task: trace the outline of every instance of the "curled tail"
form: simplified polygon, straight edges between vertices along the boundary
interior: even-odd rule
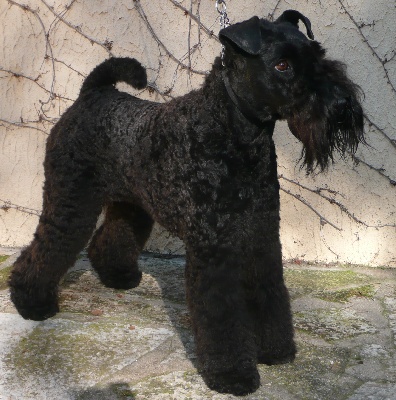
[[[113,85],[121,81],[125,82],[137,89],[142,89],[146,87],[147,83],[147,77],[146,70],[137,60],[130,58],[110,58],[97,66],[93,70],[87,77],[83,83],[80,94],[92,89],[102,87],[102,86]]]

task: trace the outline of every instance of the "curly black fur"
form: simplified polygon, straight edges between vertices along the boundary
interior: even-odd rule
[[[220,39],[226,47],[224,65],[217,58],[202,88],[163,104],[145,101],[119,91],[112,85],[123,80],[138,88],[143,88],[147,82],[145,70],[136,60],[112,58],[99,65],[85,80],[79,98],[64,114],[52,131],[47,143],[43,210],[34,239],[15,263],[10,280],[12,300],[22,317],[38,320],[50,317],[58,311],[57,294],[59,280],[73,264],[91,236],[102,208],[106,207],[105,222],[94,235],[89,246],[89,257],[102,282],[109,287],[129,289],[138,285],[142,276],[136,262],[155,220],[183,240],[186,247],[186,288],[200,369],[207,384],[218,391],[242,395],[256,390],[260,384],[256,363],[274,364],[292,361],[296,354],[288,293],[284,283],[279,235],[279,188],[275,148],[272,136],[276,119],[287,119],[292,131],[303,143],[307,168],[311,171],[316,164],[325,169],[334,151],[355,150],[362,137],[362,114],[356,87],[347,77],[341,64],[326,59],[322,48],[299,31],[296,23],[302,20],[310,37],[313,37],[308,19],[298,12],[290,10],[273,23],[255,17],[220,31]]]

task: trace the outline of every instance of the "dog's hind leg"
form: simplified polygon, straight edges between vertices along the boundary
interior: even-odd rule
[[[87,243],[94,228],[102,207],[98,196],[89,184],[92,180],[91,174],[85,175],[80,170],[78,174],[71,174],[67,180],[47,179],[45,184],[43,210],[33,241],[21,254],[15,263],[9,281],[11,293],[11,298],[19,313],[26,319],[43,320],[52,316],[58,311],[58,285],[61,278],[75,262],[79,253]]]
[[[99,228],[92,239],[88,250],[88,254],[93,267],[98,274],[103,284],[108,287],[120,289],[127,289],[135,287],[139,285],[142,274],[138,268],[137,261],[139,255],[143,248],[146,241],[150,235],[153,224],[153,220],[141,207],[128,203],[114,202],[107,206],[105,218],[103,225]]]

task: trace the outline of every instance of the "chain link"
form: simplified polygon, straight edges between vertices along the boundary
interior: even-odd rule
[[[216,0],[216,9],[220,15],[220,25],[221,29],[228,27],[230,24],[229,19],[227,13],[227,9],[226,2],[223,0]]]
[[[227,9],[226,2],[223,0],[216,0],[216,4],[215,6],[217,11],[220,15],[220,29],[224,29],[230,25],[230,22],[227,13]],[[225,48],[226,47],[222,46],[221,53],[221,59],[223,67],[225,66],[224,62],[225,52]]]

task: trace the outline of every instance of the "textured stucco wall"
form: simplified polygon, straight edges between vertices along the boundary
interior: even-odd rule
[[[198,87],[220,47],[216,37],[219,27],[213,0],[118,0],[93,1],[89,0],[0,0],[0,246],[25,246],[31,239],[40,213],[43,176],[42,163],[46,138],[53,124],[77,96],[82,80],[94,66],[111,55],[137,57],[148,69],[149,79],[154,90],[141,92],[140,96],[154,100],[163,101]],[[341,160],[325,174],[307,177],[298,164],[301,146],[284,123],[279,123],[275,134],[281,183],[282,221],[281,233],[284,257],[327,262],[337,261],[376,265],[396,265],[396,52],[396,3],[388,0],[330,0],[325,2],[317,0],[227,0],[228,13],[232,23],[257,15],[277,17],[285,9],[296,8],[310,18],[315,36],[328,50],[328,55],[346,62],[350,76],[362,87],[365,94],[364,104],[368,147],[359,148],[355,162]],[[182,244],[157,228],[148,248],[176,252],[182,251]]]

